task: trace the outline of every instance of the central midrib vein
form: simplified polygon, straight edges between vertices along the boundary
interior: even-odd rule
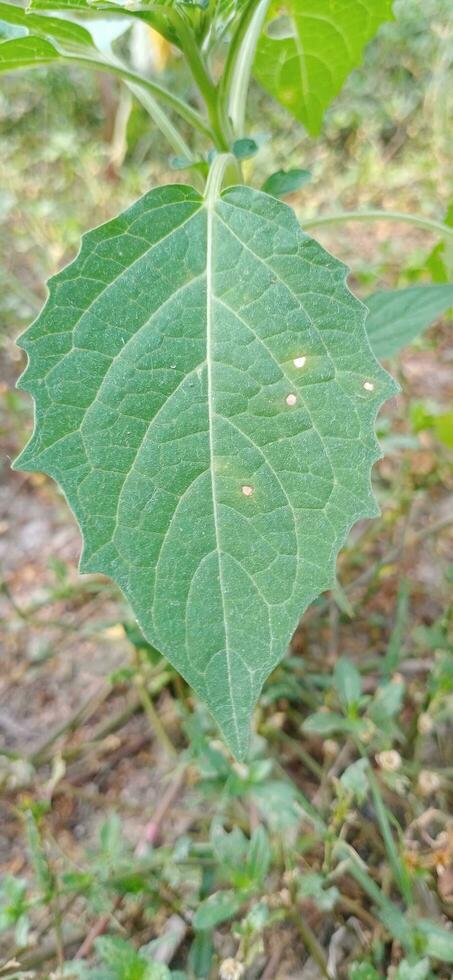
[[[223,577],[222,556],[219,534],[219,516],[217,502],[215,462],[214,414],[214,397],[212,371],[213,367],[213,334],[214,324],[213,305],[214,301],[213,282],[214,256],[214,226],[216,194],[212,193],[207,196],[206,202],[207,216],[207,248],[206,271],[206,328],[207,332],[206,347],[208,419],[210,467],[213,509],[213,517],[219,573],[219,584],[223,612],[226,658],[231,709],[238,747],[241,743],[235,706],[231,672],[231,655],[229,643],[227,615],[225,605],[225,590]]]

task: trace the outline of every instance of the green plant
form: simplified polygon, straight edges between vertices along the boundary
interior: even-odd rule
[[[20,386],[34,394],[36,406],[36,432],[15,465],[20,468],[45,471],[59,481],[85,535],[81,571],[107,573],[120,584],[149,643],[161,651],[208,704],[235,756],[246,757],[250,716],[266,677],[281,659],[301,612],[333,582],[335,558],[352,524],[376,513],[369,472],[379,453],[373,427],[378,408],[397,388],[375,358],[390,356],[452,302],[452,288],[444,283],[370,298],[371,317],[366,335],[365,309],[346,288],[345,268],[305,232],[316,224],[383,218],[382,211],[335,214],[305,221],[303,232],[292,210],[276,198],[306,181],[306,172],[270,175],[261,191],[245,184],[243,162],[260,150],[246,126],[247,93],[252,75],[314,133],[319,131],[323,113],[381,23],[391,17],[391,4],[371,0],[327,1],[321,19],[312,0],[221,2],[162,2],[125,8],[109,2],[33,0],[29,11],[1,2],[0,71],[59,62],[107,71],[121,78],[150,114],[177,156],[173,166],[190,170],[194,187],[178,184],[151,190],[127,211],[85,236],[78,258],[50,281],[47,305],[20,342],[30,359]],[[115,49],[95,42],[97,14],[143,20],[183,52],[191,78],[185,99],[133,69]],[[451,239],[450,225],[417,216],[386,212],[387,220],[409,220]],[[357,699],[335,724],[360,736],[364,722]]]

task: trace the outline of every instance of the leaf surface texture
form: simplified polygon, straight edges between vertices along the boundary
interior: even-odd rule
[[[379,453],[374,433],[375,412],[396,387],[373,357],[364,328],[365,307],[347,290],[344,267],[301,230],[293,211],[280,201],[246,187],[230,188],[208,204],[194,189],[180,185],[154,189],[120,216],[86,235],[77,259],[50,281],[48,304],[20,341],[30,360],[20,385],[36,398],[36,428],[16,467],[44,471],[59,481],[85,537],[80,570],[109,574],[122,588],[147,639],[167,657],[208,704],[234,754],[242,758],[247,746],[250,716],[264,680],[279,661],[306,606],[332,583],[336,555],[354,521],[376,513],[369,472]]]

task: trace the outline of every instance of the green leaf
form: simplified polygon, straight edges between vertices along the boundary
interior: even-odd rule
[[[211,931],[205,931],[196,932],[189,952],[188,961],[191,970],[196,978],[203,978],[203,980],[210,975],[211,971],[214,949]]]
[[[257,886],[263,881],[269,869],[271,858],[270,842],[267,834],[262,826],[258,826],[253,832],[247,855],[247,870],[253,883]]]
[[[349,968],[349,975],[348,980],[381,980],[383,974],[379,974],[372,964],[358,961],[354,961]]]
[[[318,734],[323,737],[340,732],[351,732],[351,722],[340,715],[329,711],[327,712],[319,712],[315,713],[305,720],[303,727],[304,732],[311,734]]]
[[[320,911],[331,911],[335,906],[340,895],[339,889],[335,886],[328,887],[328,883],[326,879],[323,875],[316,872],[308,872],[299,876],[297,883],[297,892],[300,899],[311,898]]]
[[[68,20],[61,18],[32,13],[26,13],[23,8],[9,3],[0,2],[0,19],[12,24],[20,26],[29,31],[30,35],[34,35],[48,42],[60,51],[60,45],[66,51],[82,51],[86,54],[85,48],[93,49],[93,43],[91,35],[85,28]]]
[[[28,916],[29,904],[27,897],[28,885],[25,879],[6,874],[2,878],[0,885],[0,933],[14,927],[15,931],[16,942],[21,946],[27,944],[28,935],[30,924]]]
[[[444,238],[435,245],[426,261],[426,267],[435,283],[451,283],[453,276],[453,241],[450,235]],[[453,228],[453,198],[450,203],[443,221],[448,228]]]
[[[270,8],[266,26],[258,45],[254,69],[255,76],[262,86],[294,115],[306,128],[311,135],[319,135],[325,110],[338,94],[349,73],[361,62],[364,49],[382,23],[392,18],[392,0],[282,0],[275,0]]]
[[[235,157],[239,160],[243,160],[251,158],[257,154],[259,148],[255,140],[245,137],[234,141],[232,149]]]
[[[453,963],[453,931],[448,931],[435,923],[427,919],[419,919],[416,923],[417,932],[423,936],[424,951],[428,956],[446,963]]]
[[[354,799],[360,804],[364,803],[369,791],[369,785],[367,776],[368,762],[366,758],[360,758],[351,764],[345,769],[340,778],[340,782],[345,791],[353,796]]]
[[[396,972],[394,975],[394,980],[427,980],[430,974],[430,962],[428,958],[425,958],[415,963],[406,959],[402,960],[399,964]]]
[[[365,299],[369,312],[366,324],[367,332],[373,351],[378,358],[386,358],[396,353],[410,343],[453,304],[453,285],[439,285],[416,286],[398,290],[378,291]]]
[[[441,413],[433,417],[433,428],[438,439],[445,445],[450,448],[453,448],[453,412],[448,412],[446,413]]]
[[[362,692],[362,684],[360,675],[357,669],[351,661],[344,656],[337,661],[334,671],[334,680],[335,688],[338,693],[342,705],[346,708],[357,705],[360,700]]]
[[[45,65],[59,59],[59,55],[56,49],[48,42],[42,39],[30,36],[26,36],[0,43],[0,72],[6,72],[26,67]]]
[[[281,170],[277,171],[269,177],[267,179],[262,186],[262,191],[278,198],[283,197],[288,194],[295,192],[311,180],[311,173],[307,170],[295,168],[287,171]]]
[[[147,960],[138,953],[130,943],[118,937],[101,937],[95,941],[96,950],[102,961],[108,969],[105,980],[109,977],[113,980],[170,980],[171,974],[166,965]]]
[[[367,709],[367,713],[377,727],[383,731],[387,731],[387,722],[396,716],[401,712],[405,691],[405,686],[404,682],[396,680],[392,680],[378,686],[375,694]]]
[[[235,916],[241,907],[243,900],[233,890],[215,892],[200,904],[194,916],[193,925],[196,930],[209,930]]]
[[[31,362],[20,384],[36,398],[36,429],[15,467],[48,472],[60,483],[85,536],[81,571],[109,574],[122,588],[149,643],[161,651],[208,704],[234,754],[245,756],[250,716],[263,682],[283,655],[301,613],[314,598],[332,584],[335,557],[354,521],[377,513],[370,483],[370,468],[380,452],[373,431],[376,411],[396,387],[371,354],[364,327],[364,308],[346,288],[345,267],[302,231],[291,208],[244,185],[204,199],[192,188],[180,185],[154,189],[119,217],[86,235],[77,259],[50,281],[47,305],[20,341]]]
[[[297,791],[294,785],[283,781],[268,779],[261,784],[255,787],[251,796],[259,811],[272,831],[284,834],[295,827],[300,821],[300,808],[298,804]]]

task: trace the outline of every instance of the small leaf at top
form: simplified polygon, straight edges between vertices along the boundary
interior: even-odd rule
[[[295,168],[287,171],[280,170],[269,176],[262,186],[261,190],[266,193],[278,198],[285,196],[296,191],[306,184],[311,180],[311,173],[307,170]]]
[[[377,513],[370,483],[371,466],[380,454],[374,432],[375,412],[396,387],[372,355],[364,328],[364,308],[346,288],[345,267],[302,231],[291,208],[269,196],[242,185],[205,199],[189,186],[177,185],[152,190],[127,211],[85,236],[77,259],[49,282],[49,298],[40,316],[20,340],[30,359],[20,385],[36,398],[36,432],[15,467],[47,472],[59,482],[82,528],[84,543],[81,571],[109,574],[123,588],[147,641],[161,651],[209,706],[234,754],[243,758],[247,748],[250,716],[265,679],[282,657],[301,613],[316,596],[333,584],[335,557],[354,521]]]
[[[361,62],[364,49],[382,23],[392,18],[392,0],[274,0],[269,9],[268,19],[258,45],[254,69],[255,77],[266,90],[283,104],[306,128],[311,135],[319,135],[325,110],[338,94],[349,73]]]
[[[235,140],[232,149],[235,156],[238,160],[244,160],[255,156],[259,148],[257,143],[251,138],[246,137]]]

